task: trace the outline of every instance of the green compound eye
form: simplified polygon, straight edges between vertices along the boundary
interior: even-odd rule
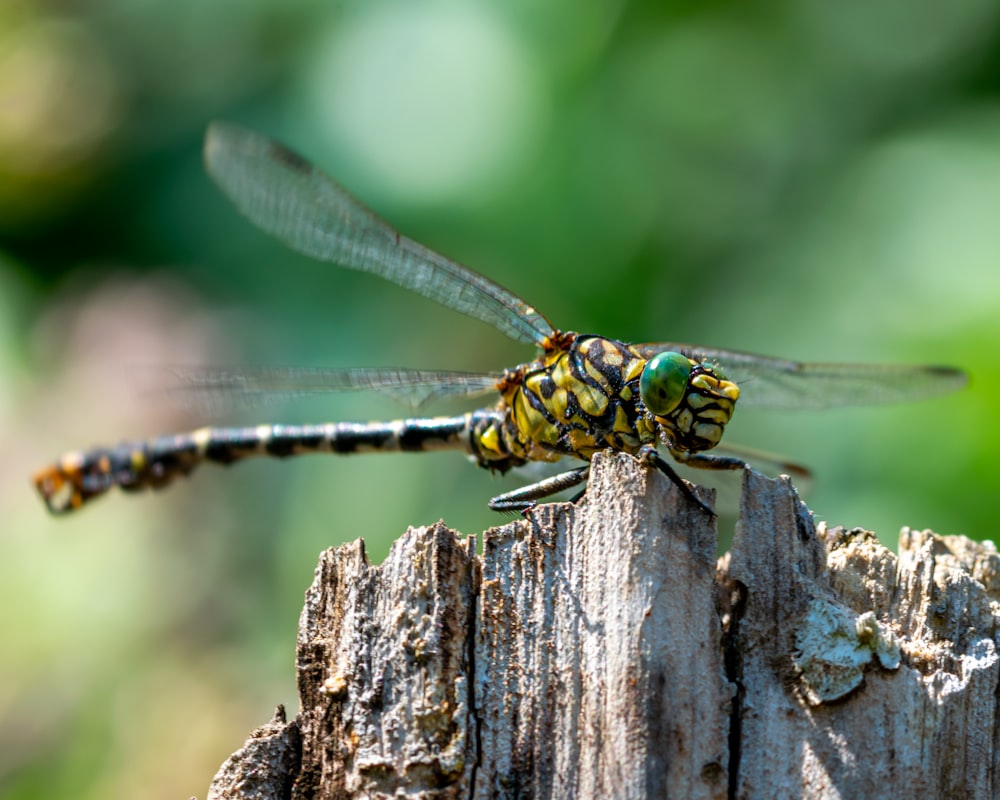
[[[639,385],[640,396],[647,409],[656,416],[663,416],[674,410],[684,397],[692,368],[690,360],[681,354],[667,351],[656,355],[647,361],[641,375]]]

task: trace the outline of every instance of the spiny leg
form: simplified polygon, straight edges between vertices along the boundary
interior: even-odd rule
[[[498,496],[490,500],[488,505],[492,510],[503,511],[524,512],[535,506],[539,500],[585,482],[589,474],[590,464],[559,474],[535,483]]]
[[[679,462],[694,468],[716,470],[741,470],[748,466],[746,461],[739,457],[702,453],[672,452],[673,457]]]
[[[655,467],[676,485],[684,496],[712,517],[716,516],[714,511],[695,495],[689,484],[682,479],[668,462],[660,456],[653,444],[645,444],[640,449],[638,455],[639,460],[646,465]],[[742,467],[742,461],[739,466],[735,465],[720,465],[714,468],[729,469],[736,469]],[[717,457],[738,463],[739,459],[727,459],[727,457]],[[699,463],[698,466],[704,466],[708,468],[706,464]],[[706,459],[716,457],[700,456]]]

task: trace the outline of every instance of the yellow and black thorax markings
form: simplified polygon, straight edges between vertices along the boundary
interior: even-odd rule
[[[554,460],[563,455],[572,455],[588,460],[597,450],[609,448],[635,453],[651,436],[639,436],[638,381],[647,360],[626,343],[591,335],[578,335],[568,339],[565,347],[548,351],[538,360],[509,371],[499,385],[506,414],[505,437],[509,451],[529,460]]]

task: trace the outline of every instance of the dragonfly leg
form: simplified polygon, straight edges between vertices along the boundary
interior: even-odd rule
[[[691,467],[702,469],[721,470],[741,470],[747,466],[747,462],[738,457],[703,453],[694,453],[679,451],[671,453],[677,461]]]
[[[690,485],[681,478],[672,467],[657,451],[653,444],[645,444],[639,449],[638,458],[642,463],[656,468],[673,482],[680,490],[684,496],[712,517],[716,516],[714,511],[695,495]],[[724,468],[737,468],[733,466]]]
[[[525,512],[535,506],[539,500],[586,481],[589,474],[590,464],[559,474],[535,483],[498,496],[490,500],[488,505],[492,510],[499,511]]]

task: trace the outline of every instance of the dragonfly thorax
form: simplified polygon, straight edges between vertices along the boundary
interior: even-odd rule
[[[699,452],[716,446],[733,411],[740,391],[711,364],[695,362],[677,353],[661,353],[649,358],[627,343],[592,335],[561,334],[559,346],[548,348],[538,360],[507,371],[498,385],[502,397],[493,422],[478,435],[476,445],[481,465],[501,469],[516,461],[554,461],[565,455],[589,460],[597,450],[612,449],[636,454],[644,444],[662,442],[674,451]]]
[[[703,400],[715,376],[711,369],[688,363],[686,369],[695,386],[683,381],[672,411],[659,418],[648,413],[641,398],[640,381],[649,360],[628,343],[591,335],[561,334],[557,345],[546,348],[539,359],[506,372],[498,386],[502,399],[497,411],[503,418],[503,425],[491,427],[479,441],[480,461],[484,466],[494,466],[493,461],[518,458],[528,461],[554,461],[565,455],[589,460],[596,451],[608,448],[636,454],[643,445],[665,438],[684,448],[704,449],[712,433],[705,424],[718,424],[720,415]],[[723,427],[732,411],[731,401],[724,412]]]

